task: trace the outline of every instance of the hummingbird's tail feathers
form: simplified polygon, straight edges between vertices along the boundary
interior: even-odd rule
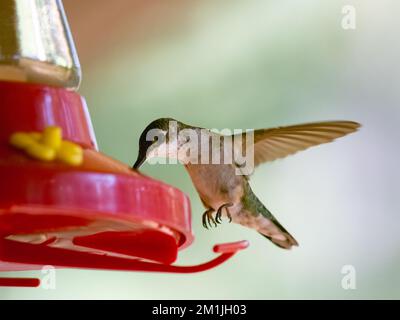
[[[292,246],[298,246],[298,243],[294,237],[284,228],[268,210],[264,206],[263,215],[264,222],[259,225],[262,226],[258,229],[259,233],[271,241],[276,245],[282,248],[287,249],[291,249]]]
[[[246,209],[243,210],[237,215],[233,218],[233,221],[242,225],[256,230],[262,235],[278,246],[285,249],[289,249],[293,246],[298,246],[298,242],[296,240],[272,215],[264,206],[263,211],[259,210],[257,214]]]
[[[269,236],[263,235],[265,234],[260,233],[260,235],[261,235],[269,240],[277,246],[283,249],[287,249],[290,250],[292,246],[298,246],[298,244],[294,238],[289,234],[288,235],[293,239],[294,243],[290,241],[286,241],[276,240],[272,238]]]
[[[251,190],[250,186],[246,183],[246,195],[242,210],[242,214],[236,219],[241,224],[257,230],[258,232],[278,246],[285,249],[289,249],[293,246],[298,246],[298,243],[292,235],[282,226],[268,209],[264,205]]]
[[[292,246],[298,246],[298,243],[294,237],[282,227],[278,232],[271,232],[271,230],[260,230],[259,233],[263,236],[268,239],[276,245],[281,248],[286,249],[291,249]]]

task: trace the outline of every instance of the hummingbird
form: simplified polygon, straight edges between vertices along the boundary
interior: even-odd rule
[[[133,168],[137,170],[148,159],[158,157],[173,159],[183,163],[206,210],[202,216],[202,223],[205,228],[216,226],[222,222],[222,216],[230,221],[255,230],[281,248],[289,249],[293,246],[298,246],[298,242],[278,221],[253,192],[249,183],[249,173],[243,173],[243,163],[239,163],[234,156],[231,162],[222,162],[216,163],[202,160],[206,159],[211,160],[208,154],[205,158],[203,153],[210,150],[222,156],[226,155],[225,144],[211,142],[221,141],[225,138],[232,138],[231,151],[234,155],[247,150],[252,150],[254,168],[263,163],[288,156],[307,148],[329,142],[356,131],[360,127],[359,123],[351,121],[329,121],[253,130],[251,141],[242,139],[248,132],[226,135],[204,128],[189,125],[171,118],[160,118],[150,123],[144,130],[139,139],[139,149],[138,156]],[[199,135],[196,144],[201,152],[188,155],[186,145],[188,141],[187,134],[180,135],[188,130]],[[175,137],[171,138],[171,131],[175,132]]]

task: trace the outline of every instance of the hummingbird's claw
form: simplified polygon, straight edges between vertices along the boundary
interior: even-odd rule
[[[207,222],[206,223],[206,218],[207,214],[205,212],[202,217],[202,224],[204,228],[208,229]]]
[[[208,229],[208,226],[209,226],[212,227],[211,222],[213,223],[216,228],[217,224],[212,214],[214,211],[213,209],[209,209],[203,214],[202,219],[202,223],[205,228]],[[208,223],[208,225],[206,224]]]
[[[202,225],[207,229],[209,229],[209,227],[212,227],[212,223],[216,228],[218,224],[222,223],[222,211],[225,207],[225,209],[227,213],[227,217],[229,218],[229,222],[231,222],[232,218],[227,208],[233,205],[233,203],[227,203],[220,206],[217,211],[214,219],[213,215],[214,209],[210,208],[203,214],[202,219]]]
[[[214,226],[217,227],[217,223],[212,215],[212,211],[211,213],[207,215],[207,219],[210,226],[211,226],[211,222],[213,222]]]
[[[232,217],[228,210],[229,209],[226,209],[228,218],[229,218],[229,223],[233,222],[232,221]]]
[[[227,213],[228,219],[229,217],[229,222],[233,221],[232,220],[232,218],[229,212],[228,207],[232,206],[234,204],[232,203],[228,203],[221,205],[217,211],[216,216],[216,220],[219,225],[222,221],[222,211],[225,207],[225,209]]]
[[[222,223],[221,215],[222,217],[222,215],[220,211],[218,210],[216,214],[216,215],[215,219],[218,224]]]

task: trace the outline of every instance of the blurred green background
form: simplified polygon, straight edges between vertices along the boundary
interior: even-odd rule
[[[303,0],[181,1],[84,1],[63,0],[83,66],[83,81],[80,92],[87,99],[100,148],[103,152],[132,165],[136,158],[138,136],[148,123],[159,117],[173,117],[186,123],[212,128],[260,128],[322,120],[354,120],[363,124],[361,131],[330,144],[317,147],[289,158],[261,166],[251,179],[252,189],[300,243],[300,247],[290,251],[281,250],[251,230],[226,223],[207,231],[201,225],[202,205],[183,166],[143,166],[143,172],[178,187],[191,197],[195,243],[180,253],[178,264],[196,264],[214,257],[211,249],[214,244],[247,239],[252,245],[221,267],[202,273],[185,275],[74,270],[57,270],[56,290],[0,288],[0,299],[24,298],[172,299],[309,299],[400,298],[400,242],[399,161],[400,81],[399,58],[400,3],[394,0],[334,1]],[[356,30],[344,30],[341,25],[343,5],[353,5],[356,10]],[[341,267],[352,264],[356,270],[356,290],[343,290]],[[11,273],[38,276],[39,272]]]

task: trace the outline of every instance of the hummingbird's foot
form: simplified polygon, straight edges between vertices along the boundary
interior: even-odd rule
[[[208,226],[209,226],[212,227],[211,222],[213,223],[216,228],[217,224],[212,214],[214,211],[213,209],[209,209],[203,214],[202,219],[202,223],[205,228],[208,229]],[[208,225],[206,224],[208,223]]]
[[[216,221],[219,225],[222,221],[222,218],[221,220],[222,215],[222,211],[225,207],[225,209],[227,213],[228,219],[229,217],[229,222],[233,221],[232,220],[232,218],[229,212],[228,207],[232,206],[234,204],[232,203],[227,203],[222,205],[221,205],[217,211],[216,216]]]
[[[232,217],[228,209],[226,208],[227,215],[229,219],[229,223],[233,222],[232,221]]]

